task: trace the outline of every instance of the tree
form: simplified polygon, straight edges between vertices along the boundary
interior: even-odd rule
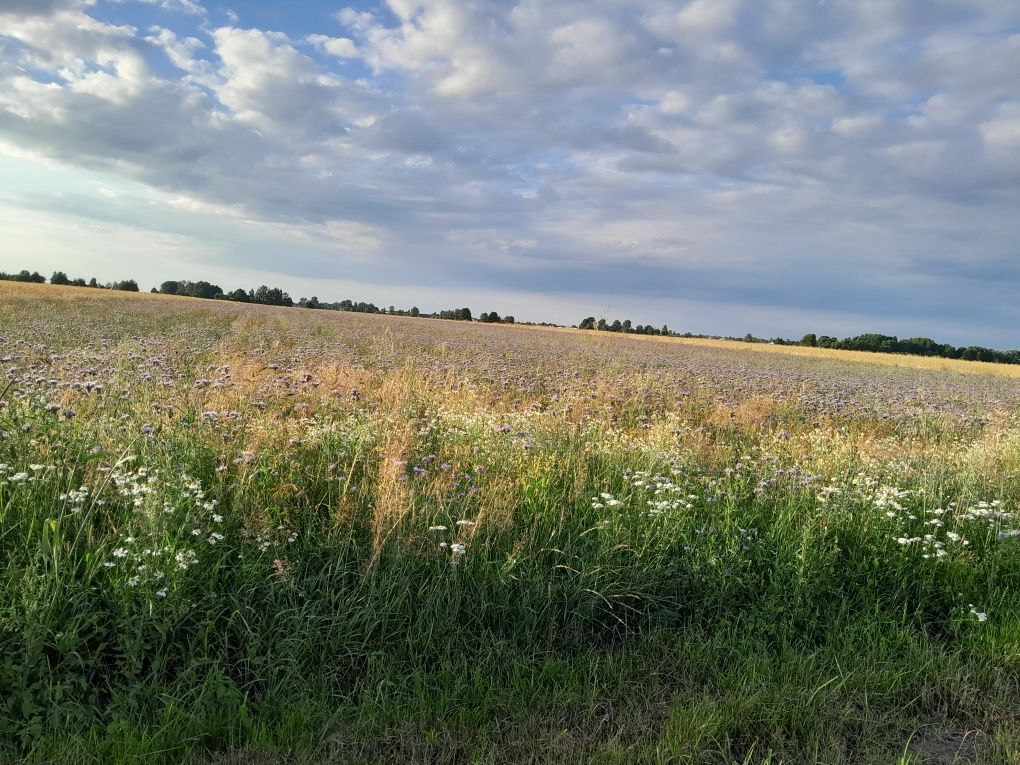
[[[579,329],[587,329],[591,330],[595,329],[596,321],[594,317],[586,317],[578,326]]]
[[[50,278],[50,284],[57,285],[70,285],[70,280],[63,271],[55,271]]]
[[[414,305],[412,306],[411,307],[411,316],[415,316],[416,317],[421,315],[421,312],[418,310],[418,306]]]
[[[21,270],[19,273],[13,276],[14,281],[29,283],[39,283],[41,284],[46,282],[46,278],[36,271],[30,272],[27,270]]]
[[[113,284],[113,289],[122,291],[137,292],[139,291],[139,287],[136,281],[132,279],[121,281]]]
[[[204,281],[199,281],[190,285],[190,295],[194,297],[206,299],[214,299],[223,293],[222,289],[217,285]]]
[[[100,285],[98,283],[95,277],[92,277],[89,281],[88,285],[87,286],[91,288],[99,288]]]
[[[503,318],[503,323],[508,324],[515,324],[515,317],[512,315],[508,315]]]
[[[180,283],[177,281],[164,281],[160,286],[159,290],[162,294],[173,295],[179,294],[180,288]]]
[[[810,347],[817,347],[818,343],[816,333],[809,333],[804,335],[800,342],[800,345]]]
[[[260,304],[289,307],[293,306],[293,302],[289,295],[278,288],[270,288],[266,285],[262,285],[253,293],[252,302]]]

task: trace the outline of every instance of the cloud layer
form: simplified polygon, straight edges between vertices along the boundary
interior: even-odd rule
[[[577,322],[570,312],[584,305],[698,331],[768,334],[865,331],[920,332],[952,341],[1017,346],[1020,312],[1010,294],[1020,272],[1016,249],[1020,226],[1020,7],[1014,1],[882,0],[503,1],[397,0],[327,13],[315,2],[297,2],[285,19],[251,2],[243,15],[206,9],[192,0],[0,0],[0,149],[10,162],[35,167],[51,184],[0,179],[0,205],[101,223],[191,243],[193,258],[154,253],[131,267],[132,275],[260,270],[316,291],[317,280],[342,279],[364,286],[366,299],[421,288],[459,297],[506,295],[505,313],[525,294],[537,317]],[[0,267],[29,263],[29,252],[0,255]],[[64,270],[90,270],[87,246],[76,264]]]

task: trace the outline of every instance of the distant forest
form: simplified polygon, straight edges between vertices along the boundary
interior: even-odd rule
[[[980,346],[955,346],[921,337],[902,339],[889,335],[869,333],[841,339],[826,335],[806,334],[798,341],[777,337],[769,339],[758,338],[749,333],[741,337],[674,332],[664,324],[660,329],[651,325],[633,324],[630,319],[610,321],[589,316],[576,325],[578,329],[616,333],[693,338],[734,340],[751,343],[763,343],[922,356],[1020,365],[1020,350],[998,350]],[[420,312],[417,306],[400,310],[391,305],[385,308],[369,303],[347,299],[332,303],[320,301],[316,296],[295,301],[282,289],[265,285],[250,290],[236,289],[226,292],[219,286],[205,281],[171,280],[151,289],[152,293],[255,304],[323,310],[392,315],[487,323],[516,324],[515,316],[501,316],[495,311],[481,313],[476,320],[470,308],[446,309],[430,314]],[[99,283],[96,279],[70,278],[62,271],[55,271],[48,280],[50,284],[138,292],[138,283],[132,279],[115,282]],[[36,271],[23,270],[15,274],[0,272],[0,280],[44,284],[48,279]],[[546,322],[519,322],[534,326],[558,327],[563,325]]]

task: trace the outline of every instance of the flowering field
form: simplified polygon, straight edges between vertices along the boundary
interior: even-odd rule
[[[245,305],[12,283],[0,289],[0,761],[270,763],[284,762],[917,763],[1020,762],[1020,379],[983,363],[935,370],[834,353],[819,357],[665,340]]]

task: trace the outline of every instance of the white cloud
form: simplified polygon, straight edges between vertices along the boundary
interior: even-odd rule
[[[883,120],[882,116],[877,114],[859,114],[861,115],[843,116],[833,119],[832,124],[833,131],[846,138],[852,138],[868,134],[882,124]]]
[[[1020,102],[1002,105],[996,109],[991,119],[980,124],[979,129],[985,144],[991,149],[998,151],[1020,151]]]
[[[176,34],[170,29],[155,26],[150,29],[150,34],[143,39],[162,49],[173,64],[178,68],[187,72],[193,72],[204,67],[204,63],[196,58],[196,54],[207,47],[199,38],[191,37],[178,38]]]
[[[353,58],[358,56],[358,52],[357,47],[353,41],[348,38],[338,38],[317,34],[307,35],[306,40],[310,43],[324,50],[331,55],[341,58]]]
[[[190,15],[206,15],[206,8],[194,0],[112,0],[113,2],[120,3],[136,2],[148,5],[157,6],[166,11],[179,12]]]

